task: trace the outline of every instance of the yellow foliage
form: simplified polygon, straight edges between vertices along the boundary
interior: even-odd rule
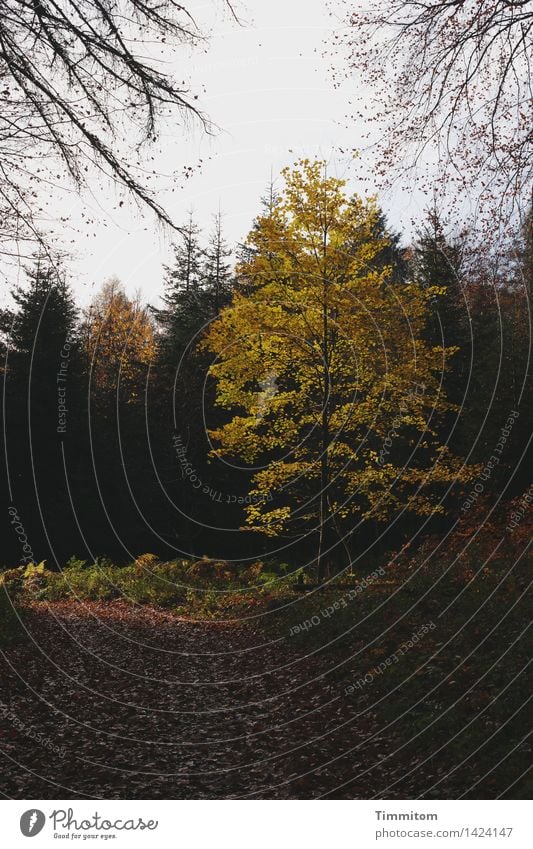
[[[128,298],[116,280],[112,280],[105,284],[101,292],[89,309],[87,315],[85,344],[91,367],[91,384],[99,393],[116,392],[120,386],[130,402],[137,397],[136,383],[140,370],[152,362],[155,357],[156,347],[152,324],[146,310],[140,306],[139,302]]]
[[[432,445],[433,435],[428,423],[435,414],[450,408],[440,393],[439,380],[443,351],[429,347],[424,340],[429,300],[441,294],[435,289],[426,293],[414,283],[392,284],[391,269],[377,261],[388,243],[379,233],[379,209],[374,198],[347,197],[343,180],[327,176],[325,163],[302,160],[294,170],[284,170],[285,190],[277,204],[258,220],[247,241],[249,258],[239,265],[240,292],[212,325],[204,345],[217,356],[210,371],[217,382],[217,403],[234,413],[230,422],[210,433],[218,453],[242,457],[249,464],[261,459],[264,467],[253,477],[253,503],[247,508],[247,526],[273,536],[286,531],[292,522],[316,522],[319,490],[323,487],[326,467],[329,506],[345,519],[357,512],[383,519],[404,505],[421,515],[438,507],[431,484],[448,482],[456,477],[461,464]],[[421,446],[406,469],[383,462],[382,446],[394,424],[395,433]],[[326,464],[321,462],[325,445]],[[269,382],[270,392],[261,390]]]

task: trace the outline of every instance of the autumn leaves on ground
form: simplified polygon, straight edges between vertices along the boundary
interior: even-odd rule
[[[301,584],[300,578],[260,563],[240,573],[224,562],[162,564],[148,555],[127,568],[71,563],[62,575],[31,567],[4,573],[10,597],[22,601],[18,638],[2,652],[2,792],[14,798],[417,798],[523,798],[531,791],[529,728],[530,652],[528,602],[531,564],[518,556],[524,540],[504,544],[494,557],[494,539],[470,549],[459,532],[446,541],[453,558],[428,558],[435,540],[413,557],[404,552],[382,566],[367,566],[333,581],[320,592]]]
[[[441,798],[519,797],[530,790],[528,616],[532,490],[528,475],[530,379],[528,301],[520,295],[531,283],[531,228],[518,232],[495,270],[489,256],[447,239],[434,211],[411,248],[402,248],[375,201],[347,195],[344,181],[330,176],[325,163],[306,160],[283,172],[283,192],[270,191],[232,269],[218,216],[209,248],[202,250],[192,219],[183,230],[160,309],[134,302],[112,281],[80,317],[65,278],[40,256],[0,326],[12,346],[5,369],[3,424],[10,529],[0,587],[2,793],[13,797],[186,798]]]

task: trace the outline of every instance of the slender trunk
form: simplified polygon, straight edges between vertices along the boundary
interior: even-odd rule
[[[323,581],[325,574],[325,567],[328,556],[329,504],[328,494],[329,478],[329,459],[328,455],[330,439],[329,428],[329,407],[330,385],[329,355],[328,334],[328,317],[327,282],[324,274],[323,283],[323,329],[323,398],[321,420],[321,455],[320,492],[319,535],[319,542],[317,558],[317,580],[320,585]]]
[[[317,560],[318,583],[321,584],[325,575],[326,558],[328,557],[328,540],[329,536],[327,532],[329,527],[328,522],[329,517],[328,488],[329,477],[328,450],[328,428],[323,415],[322,420],[322,451],[321,464],[320,487],[321,485],[320,500],[319,531],[319,542]]]
[[[215,291],[215,315],[218,315],[219,311],[219,305],[220,299],[219,295],[220,277],[221,249],[221,234],[219,228],[217,235],[217,243],[216,266]]]

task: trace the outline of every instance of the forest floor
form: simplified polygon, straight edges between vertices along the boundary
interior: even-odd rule
[[[265,798],[269,799],[308,798],[484,798],[501,794],[512,784],[517,793],[530,750],[517,749],[491,772],[481,757],[453,749],[448,758],[438,751],[440,739],[445,748],[454,728],[426,731],[434,704],[427,700],[424,712],[410,711],[402,718],[402,703],[391,696],[387,703],[394,705],[391,721],[379,711],[379,691],[365,685],[346,695],[346,683],[367,672],[369,659],[352,660],[348,667],[334,655],[309,649],[295,641],[236,623],[187,621],[172,612],[146,607],[133,607],[120,602],[62,602],[34,604],[24,617],[28,637],[0,653],[1,700],[0,705],[1,792],[7,797],[45,799],[72,798]],[[474,701],[469,709],[473,718],[485,709]],[[490,722],[483,730],[483,739],[489,738]],[[426,691],[431,682],[427,675],[422,680]]]

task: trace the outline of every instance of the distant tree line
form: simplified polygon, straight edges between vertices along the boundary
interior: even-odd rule
[[[342,566],[366,545],[397,546],[419,530],[442,529],[457,518],[471,483],[461,468],[485,468],[512,413],[501,457],[483,480],[483,498],[508,500],[527,490],[531,465],[531,344],[530,305],[532,270],[531,214],[503,254],[494,256],[489,243],[473,251],[468,233],[449,233],[436,208],[428,212],[410,246],[388,227],[383,211],[357,198],[343,198],[341,182],[322,177],[319,164],[306,163],[286,176],[285,193],[268,193],[246,243],[229,248],[219,214],[206,242],[192,216],[181,226],[158,308],[128,296],[118,280],[107,281],[88,309],[78,309],[64,266],[41,251],[26,269],[26,281],[12,290],[12,305],[1,311],[3,405],[2,508],[6,522],[1,565],[45,559],[52,568],[72,556],[109,556],[122,563],[147,550],[169,558],[183,552],[233,558],[272,554],[286,561],[309,562],[321,536],[322,554]],[[423,397],[408,388],[425,375]],[[316,255],[320,227],[324,254]],[[380,368],[384,350],[388,367]]]

